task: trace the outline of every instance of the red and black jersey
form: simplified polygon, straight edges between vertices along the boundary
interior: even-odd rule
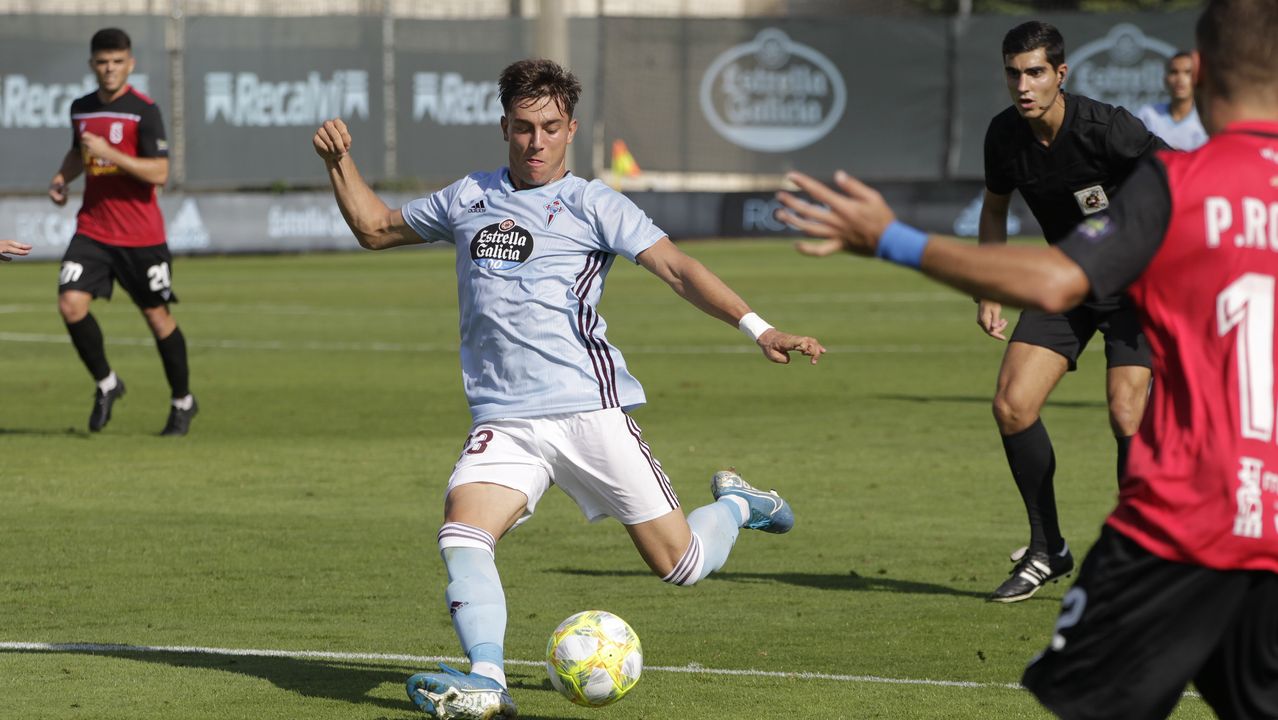
[[[70,109],[74,148],[82,153],[86,182],[83,204],[77,216],[77,232],[108,245],[134,247],[158,245],[165,242],[164,222],[156,200],[155,187],[124,172],[118,167],[99,158],[91,158],[81,145],[80,137],[85,131],[104,137],[118,150],[137,157],[167,157],[167,143],[161,115],[153,100],[129,87],[120,97],[109,103],[102,103],[96,91],[74,101]]]
[[[1278,122],[1235,123],[1191,153],[1161,152],[1138,167],[1122,190],[1123,201],[1080,225],[1059,247],[1083,268],[1095,297],[1127,289],[1138,308],[1153,357],[1154,384],[1143,424],[1133,443],[1118,506],[1106,522],[1160,558],[1218,569],[1278,570],[1278,422],[1275,411],[1275,305],[1278,294]]]

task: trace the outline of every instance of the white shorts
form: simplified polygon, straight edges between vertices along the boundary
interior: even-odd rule
[[[663,516],[680,507],[677,496],[633,419],[617,407],[588,412],[560,414],[537,418],[491,420],[474,425],[448,483],[448,491],[462,484],[486,482],[518,490],[528,497],[525,513],[515,524],[520,525],[531,516],[539,499],[553,482],[573,499],[590,522],[610,516],[629,526]]]

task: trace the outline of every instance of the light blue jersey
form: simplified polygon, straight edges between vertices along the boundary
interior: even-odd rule
[[[596,310],[608,272],[618,254],[631,261],[666,235],[632,201],[599,181],[588,182],[571,174],[539,188],[515,190],[504,167],[493,173],[474,173],[429,196],[409,202],[401,209],[408,225],[427,242],[446,241],[456,246],[462,372],[465,390],[475,423],[498,418],[525,418],[617,407],[628,409],[645,403],[642,386],[627,370],[622,354],[605,338],[606,324]]]
[[[1196,108],[1191,108],[1190,113],[1178,121],[1171,116],[1170,104],[1166,102],[1146,105],[1140,108],[1136,115],[1149,130],[1162,139],[1174,149],[1186,151],[1195,149],[1207,141],[1208,136],[1200,121]]]

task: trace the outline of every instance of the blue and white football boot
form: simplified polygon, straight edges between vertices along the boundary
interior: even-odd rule
[[[795,520],[793,512],[789,504],[774,491],[764,492],[753,487],[745,481],[734,470],[726,470],[715,473],[711,482],[712,496],[717,500],[724,496],[736,496],[745,500],[751,512],[743,527],[777,534],[789,532],[793,527]]]
[[[513,720],[518,714],[515,703],[506,688],[492,678],[475,674],[466,674],[441,663],[439,673],[418,673],[408,679],[406,685],[407,693],[415,705],[429,716],[441,720]]]

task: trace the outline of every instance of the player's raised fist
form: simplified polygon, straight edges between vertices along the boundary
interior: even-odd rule
[[[340,159],[351,150],[352,138],[345,123],[339,118],[334,118],[323,123],[313,137],[313,146],[318,155],[327,162],[334,162]]]
[[[81,134],[81,143],[92,157],[104,158],[105,152],[110,150],[111,146],[107,139],[99,135],[89,132],[85,132]]]

